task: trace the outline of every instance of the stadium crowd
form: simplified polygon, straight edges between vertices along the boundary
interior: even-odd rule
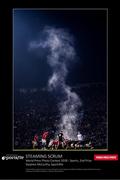
[[[57,106],[57,99],[54,94],[50,93],[45,89],[20,89],[15,91],[14,116],[14,149],[29,149],[33,148],[48,149],[57,149],[61,148],[68,149],[76,149],[89,148],[102,149],[106,148],[107,144],[107,106],[106,89],[105,84],[85,84],[87,85],[73,87],[73,90],[81,97],[83,104],[83,119],[77,122],[78,131],[82,134],[84,140],[83,141],[66,139],[65,140],[63,131],[63,138],[62,142],[59,138],[59,133],[57,128],[59,123],[60,117]],[[44,142],[43,136],[47,131],[46,142]]]

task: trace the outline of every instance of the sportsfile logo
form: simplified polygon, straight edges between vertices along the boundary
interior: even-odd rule
[[[10,155],[6,155],[1,157],[2,160],[23,160],[24,158],[24,156],[16,155],[12,154]]]

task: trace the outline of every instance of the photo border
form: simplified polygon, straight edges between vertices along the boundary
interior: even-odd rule
[[[107,151],[109,150],[108,137],[108,14],[109,16],[108,11],[110,9],[106,8],[13,8],[12,11],[12,20],[13,22],[12,29],[13,27],[12,32],[13,37],[12,40],[13,40],[12,47],[13,51],[12,49],[12,69],[13,67],[12,78],[13,81],[12,86],[12,101],[13,99],[12,108],[12,151],[20,151],[27,152],[25,151],[38,152],[40,151],[45,152],[55,152],[53,151],[57,152],[61,151],[65,152],[69,151],[73,152],[77,151],[81,152],[85,151],[89,152],[88,151],[92,152],[99,151]],[[107,144],[106,148],[100,149],[93,149],[89,150],[91,149],[71,150],[49,150],[33,149],[15,149],[14,146],[14,11],[16,10],[51,10],[49,11],[54,10],[60,10],[58,11],[67,10],[80,11],[84,10],[83,11],[91,10],[95,11],[93,10],[98,10],[98,11],[102,10],[106,11],[106,27],[107,25],[106,29],[107,33],[106,34],[106,43],[107,47],[106,51],[107,55],[106,60],[106,70],[107,68],[106,75],[106,92],[107,90],[106,94],[107,102],[106,104],[107,108],[107,119],[106,117],[107,123],[107,128],[106,132],[107,136]]]

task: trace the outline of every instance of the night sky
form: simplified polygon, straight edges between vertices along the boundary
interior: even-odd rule
[[[67,30],[74,36],[75,40],[75,47],[77,55],[77,60],[69,69],[69,73],[67,77],[67,83],[74,86],[81,83],[98,82],[106,82],[106,47],[106,11],[102,10],[86,10],[84,11],[78,10],[19,10],[15,9],[13,13],[13,37],[14,73],[14,82],[15,88],[35,88],[46,87],[49,76],[53,73],[46,61],[46,56],[42,55],[43,51],[36,54],[35,52],[30,52],[28,47],[30,42],[38,39],[42,30],[45,26],[49,26],[68,29]]]

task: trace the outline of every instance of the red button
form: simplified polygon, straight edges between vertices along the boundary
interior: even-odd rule
[[[118,154],[95,154],[94,156],[94,160],[99,161],[117,161],[118,159]]]

